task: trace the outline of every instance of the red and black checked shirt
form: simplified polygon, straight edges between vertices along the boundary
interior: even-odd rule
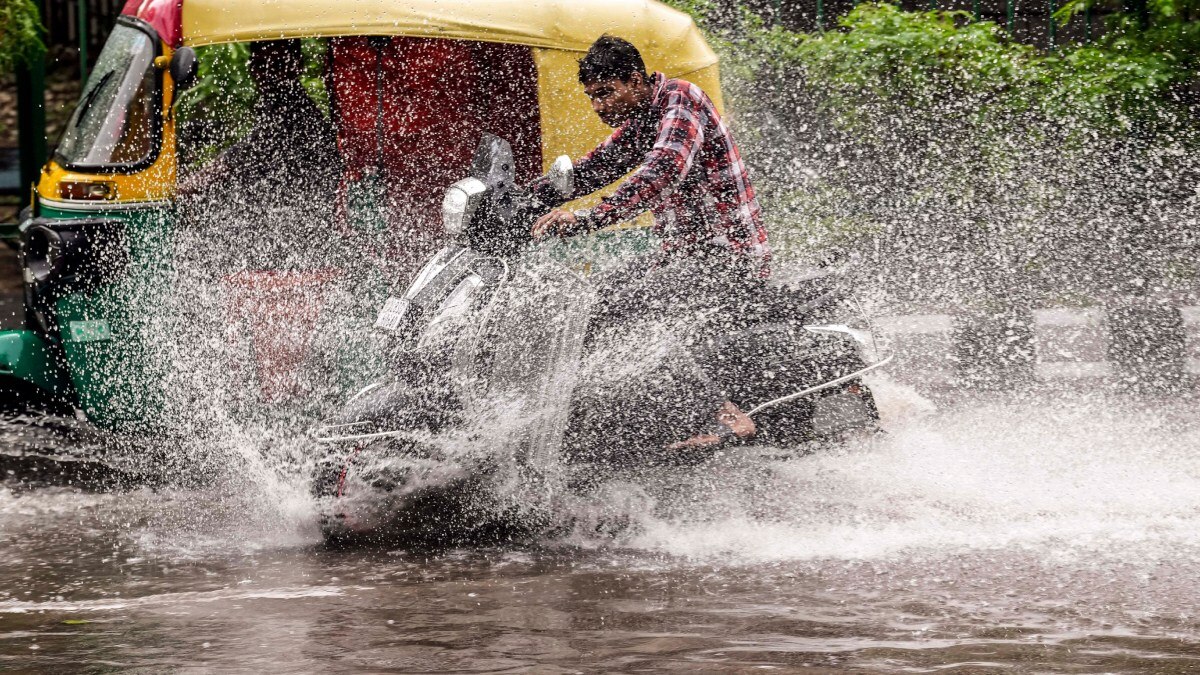
[[[537,196],[554,205],[594,192],[636,168],[634,172],[583,220],[588,231],[595,230],[634,218],[648,209],[654,214],[654,231],[661,239],[664,252],[687,255],[720,247],[751,264],[761,278],[769,274],[770,248],[756,195],[732,134],[708,96],[696,85],[655,72],[652,79],[653,92],[650,104],[655,114],[629,119],[601,144],[575,162],[575,192],[568,200],[555,196],[544,178],[532,185]]]

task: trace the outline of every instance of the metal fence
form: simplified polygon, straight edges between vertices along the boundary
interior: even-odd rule
[[[41,0],[43,22],[47,29],[47,46],[58,46],[78,50],[82,79],[86,79],[87,65],[90,60],[94,60],[111,30],[116,19],[125,4],[125,0]]]
[[[89,64],[98,54],[126,0],[38,0],[46,32],[46,42],[54,58],[70,62],[73,56],[78,58],[80,81],[86,80]],[[16,79],[20,152],[15,154],[10,150],[0,152],[0,195],[22,195],[28,193],[28,186],[35,180],[46,157],[45,118],[45,86],[46,62],[27,68],[18,68]]]

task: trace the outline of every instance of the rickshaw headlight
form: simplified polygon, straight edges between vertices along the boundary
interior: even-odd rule
[[[456,183],[447,189],[442,206],[444,230],[447,236],[454,238],[461,236],[470,222],[482,199],[487,189],[483,182],[475,178],[467,178]]]
[[[60,198],[68,200],[114,200],[117,196],[116,186],[112,183],[105,181],[63,181],[58,184]]]

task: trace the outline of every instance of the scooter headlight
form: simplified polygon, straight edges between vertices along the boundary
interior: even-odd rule
[[[457,182],[447,189],[442,206],[444,230],[447,236],[454,238],[462,235],[482,200],[487,188],[483,182],[475,178],[468,178]]]

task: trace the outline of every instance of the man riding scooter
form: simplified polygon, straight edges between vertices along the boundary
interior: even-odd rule
[[[654,214],[654,233],[662,239],[661,250],[630,271],[639,282],[646,271],[688,262],[680,268],[703,271],[696,281],[719,316],[753,301],[763,279],[769,275],[770,250],[756,195],[732,134],[710,98],[696,85],[657,73],[648,76],[642,57],[632,43],[606,34],[594,42],[579,64],[579,79],[601,121],[616,129],[611,136],[575,163],[574,193],[560,196],[545,178],[534,183],[530,188],[543,203],[555,206],[593,192],[633,171],[611,195],[590,211],[553,210],[534,223],[533,236],[538,239],[551,235],[566,237],[588,233],[628,220],[649,209]],[[715,429],[669,446],[673,450],[713,446],[734,439],[749,439],[757,433],[754,421],[727,398],[717,409]],[[616,305],[655,306],[644,297],[631,302],[622,295],[629,278],[620,276],[612,288],[601,288],[601,302],[612,313],[622,312]],[[654,283],[642,283],[634,293],[654,293]],[[699,332],[713,332],[706,325]]]

